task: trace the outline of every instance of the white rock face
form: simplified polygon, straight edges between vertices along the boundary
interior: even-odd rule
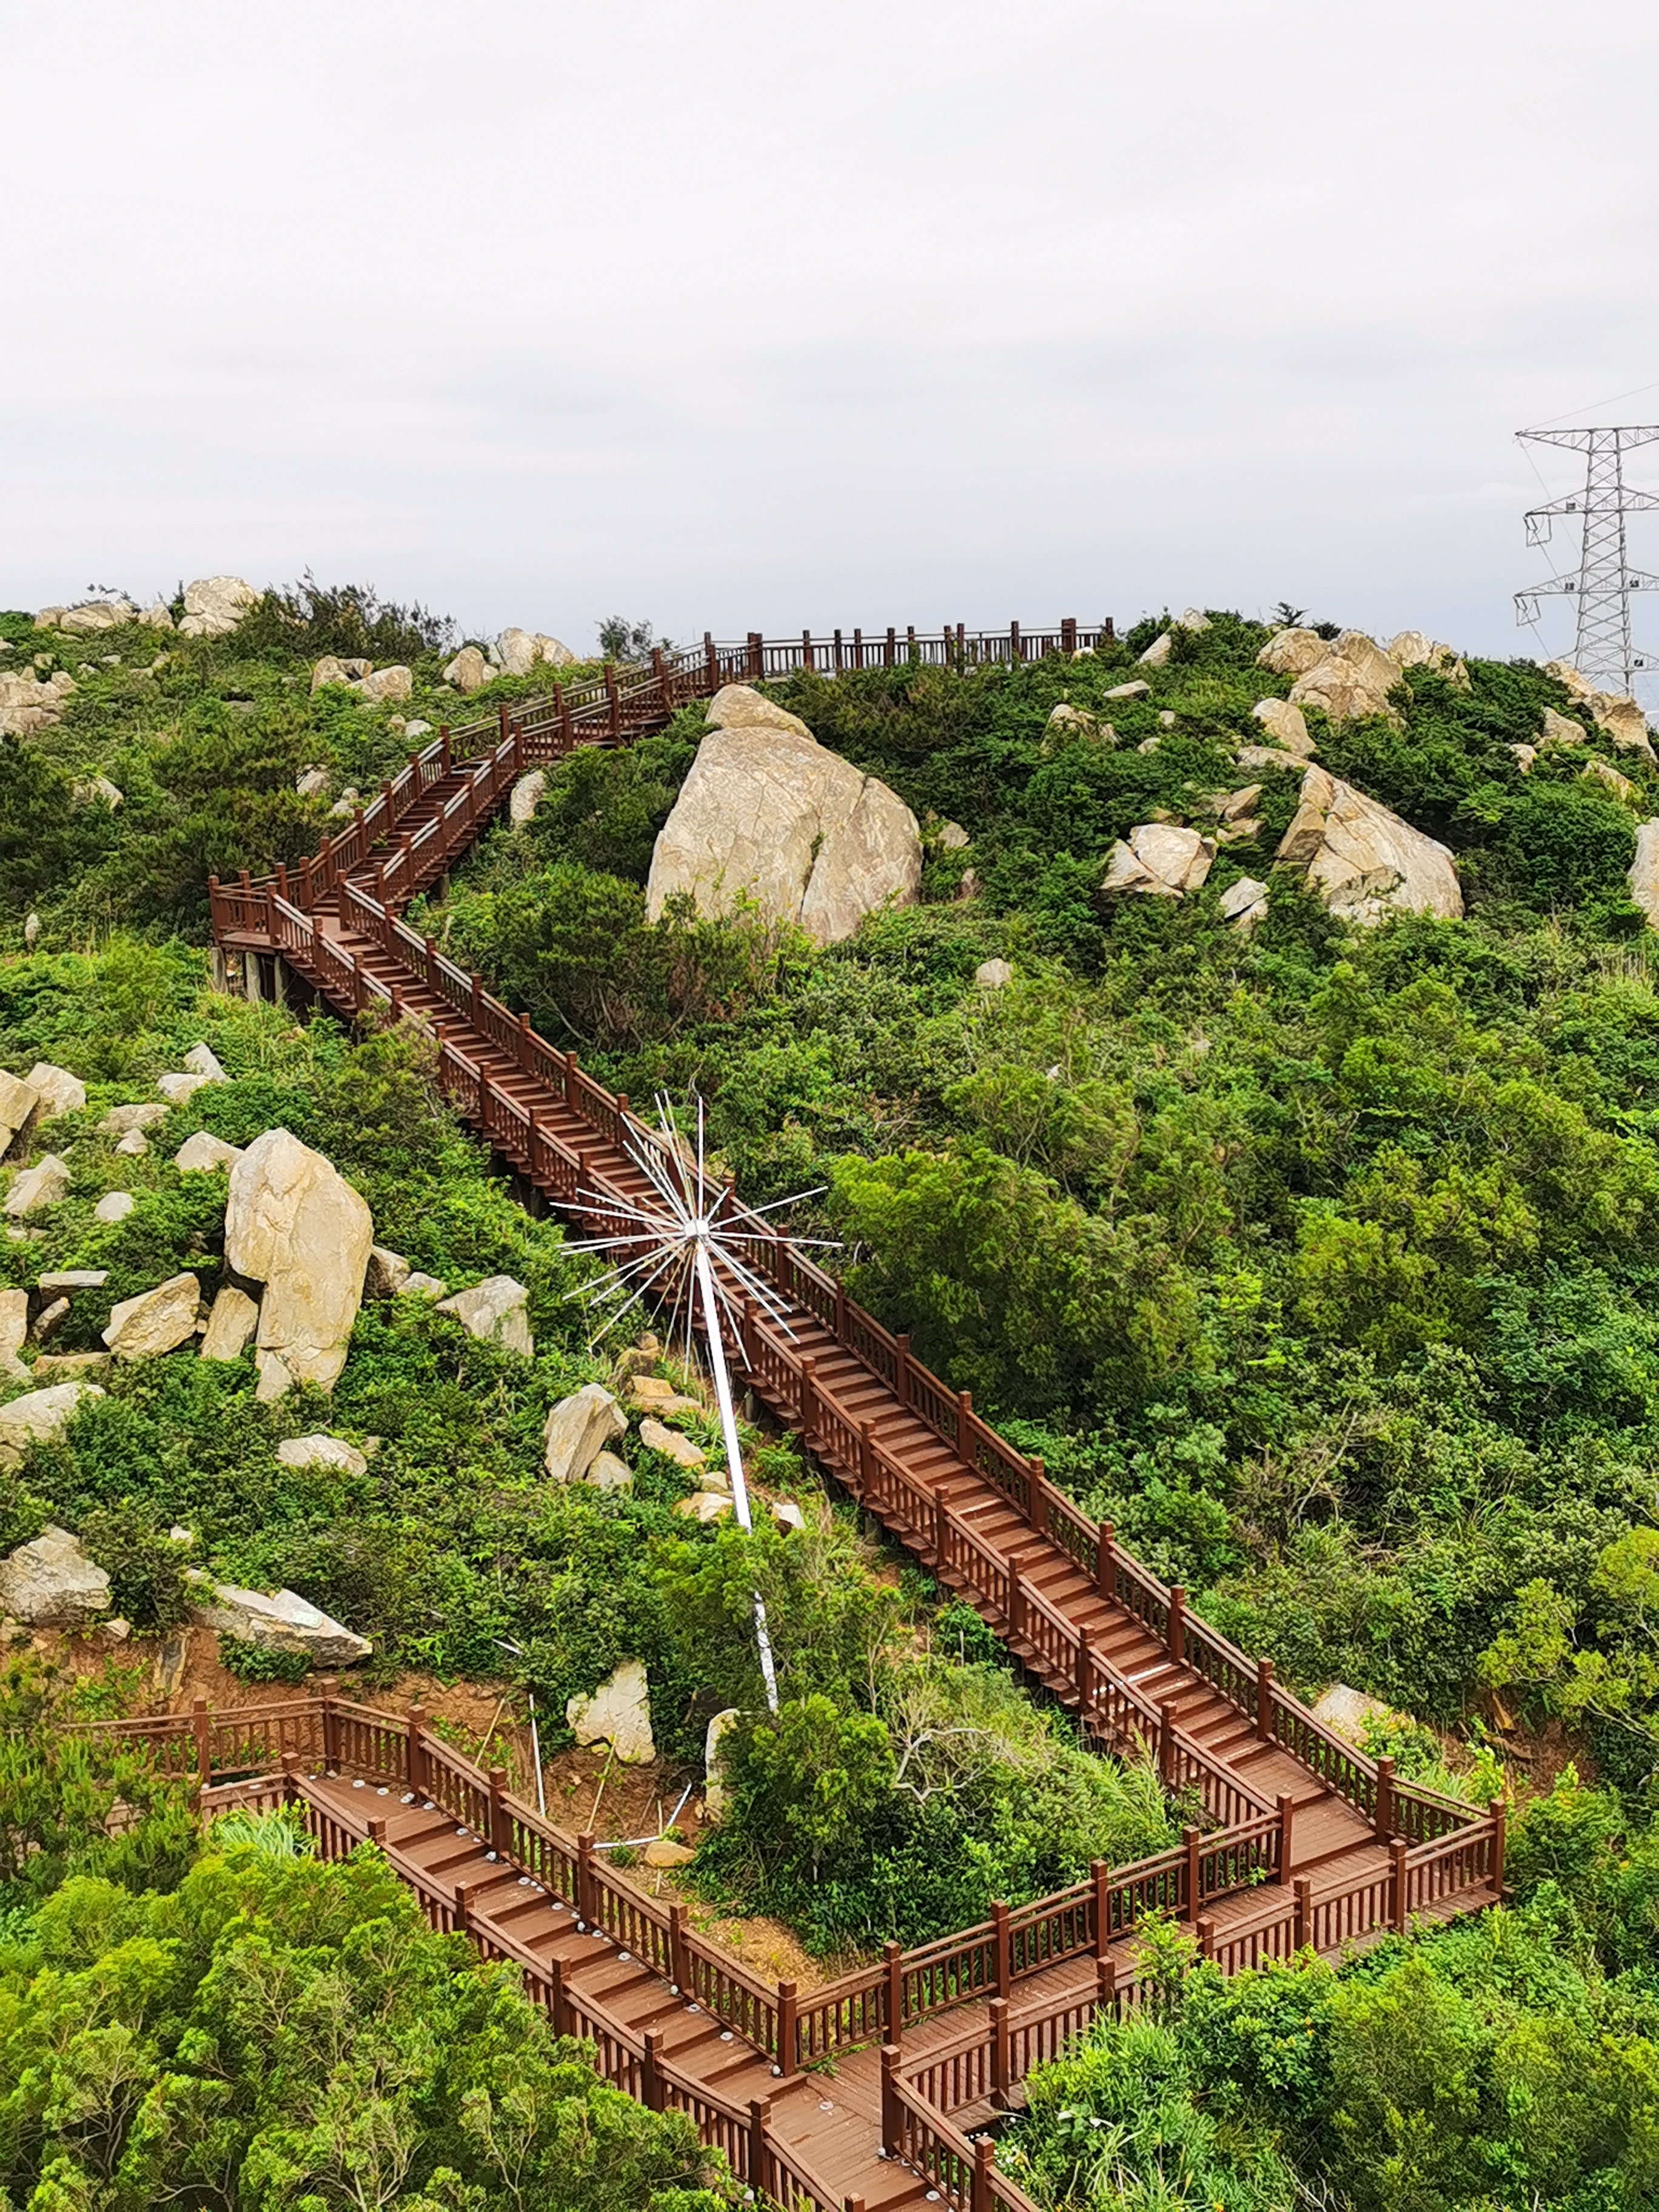
[[[233,1362],[240,1358],[258,1328],[258,1304],[234,1285],[225,1285],[216,1294],[200,1347],[200,1358],[222,1362]]]
[[[26,1128],[40,1104],[40,1094],[33,1085],[0,1069],[0,1155],[9,1149],[18,1133]]]
[[[186,1104],[198,1091],[210,1085],[213,1079],[198,1073],[182,1072],[169,1072],[158,1078],[156,1087],[170,1105],[178,1106]]]
[[[374,1646],[289,1589],[267,1594],[210,1582],[203,1576],[204,1593],[187,1609],[193,1622],[270,1651],[308,1656],[315,1666],[332,1667],[353,1664],[370,1656]]]
[[[1659,927],[1659,819],[1650,819],[1638,828],[1635,854],[1628,876],[1632,901],[1643,911],[1651,927]]]
[[[1357,1746],[1363,1744],[1367,1720],[1387,1720],[1392,1717],[1391,1709],[1383,1702],[1340,1682],[1329,1686],[1312,1708],[1314,1717],[1331,1730]]]
[[[941,849],[946,851],[957,851],[966,849],[971,842],[968,831],[957,823],[948,820],[940,824],[936,833],[937,842]]]
[[[1109,700],[1130,701],[1149,696],[1152,686],[1144,679],[1135,679],[1112,688],[1103,696]]]
[[[706,1454],[685,1437],[653,1418],[647,1417],[641,1421],[640,1439],[647,1448],[665,1455],[686,1471],[701,1474],[712,1482],[714,1479],[713,1472],[708,1469]]]
[[[1169,662],[1173,645],[1172,635],[1166,631],[1159,635],[1138,658],[1138,665],[1161,668]]]
[[[1595,758],[1588,763],[1580,773],[1580,780],[1589,780],[1598,783],[1623,805],[1639,811],[1644,804],[1637,786],[1603,759]]]
[[[334,1468],[357,1476],[367,1473],[368,1462],[364,1455],[345,1440],[320,1432],[284,1441],[276,1449],[279,1463],[298,1469],[317,1467]]]
[[[509,820],[514,826],[522,826],[532,819],[546,788],[547,778],[546,772],[537,769],[527,773],[514,784],[509,798]]]
[[[120,627],[134,620],[137,611],[131,602],[125,600],[88,602],[64,611],[58,626],[68,634],[91,635]]]
[[[109,1576],[87,1557],[76,1536],[51,1523],[38,1538],[14,1550],[0,1565],[0,1611],[30,1626],[73,1626],[108,1611],[111,1601]]]
[[[115,1304],[102,1334],[103,1341],[118,1359],[131,1362],[162,1356],[194,1336],[200,1297],[200,1284],[194,1273],[182,1273],[151,1290]]]
[[[1290,695],[1291,704],[1320,708],[1334,721],[1389,714],[1387,694],[1404,673],[1400,665],[1363,633],[1345,630],[1326,651],[1325,655],[1297,678]]]
[[[525,1357],[533,1357],[534,1346],[526,1310],[527,1289],[510,1276],[489,1277],[474,1287],[439,1301],[437,1310],[453,1315],[476,1339],[498,1344]]]
[[[1273,697],[1260,700],[1252,709],[1252,715],[1278,745],[1299,756],[1310,756],[1315,747],[1301,708],[1286,699]]]
[[[493,679],[495,672],[477,647],[467,645],[461,649],[442,672],[443,679],[465,694],[470,695],[483,688]]]
[[[1386,649],[1388,655],[1403,668],[1422,665],[1437,672],[1447,669],[1458,658],[1449,645],[1431,641],[1423,632],[1407,630],[1401,633],[1390,641]]]
[[[1009,963],[1000,957],[993,957],[980,963],[975,969],[974,980],[975,986],[983,990],[995,990],[1005,987],[1012,978],[1013,971]]]
[[[1267,915],[1268,904],[1268,886],[1258,879],[1244,876],[1221,894],[1218,902],[1218,909],[1224,919],[1234,923],[1242,933],[1249,934]]]
[[[398,1287],[396,1294],[415,1297],[428,1302],[441,1301],[447,1296],[447,1285],[437,1279],[419,1271],[411,1271]]]
[[[230,1170],[225,1231],[226,1260],[238,1273],[264,1284],[258,1333],[258,1396],[266,1401],[281,1395],[296,1381],[331,1389],[344,1364],[374,1234],[368,1206],[325,1158],[281,1128],[264,1132]]]
[[[888,903],[910,904],[920,888],[923,854],[916,819],[896,794],[802,732],[767,723],[714,729],[705,738],[654,849],[647,890],[647,917],[656,921],[672,895],[688,892],[705,915],[728,915],[744,892],[771,918],[797,924],[821,945],[851,936],[864,915]]]
[[[746,729],[775,729],[810,739],[811,732],[800,719],[749,685],[728,684],[714,694],[705,710],[705,718],[709,728]]]
[[[1308,878],[1332,912],[1359,922],[1376,923],[1391,909],[1424,912],[1448,918],[1462,917],[1463,905],[1452,854],[1446,848],[1318,767],[1310,765],[1304,777],[1298,810],[1278,848],[1277,860],[1307,868]]]
[[[37,1164],[17,1174],[7,1195],[4,1211],[9,1217],[20,1219],[57,1202],[66,1194],[70,1174],[66,1161],[49,1152]]]
[[[1588,741],[1588,731],[1582,722],[1561,715],[1552,708],[1545,708],[1539,739],[1538,750],[1554,744],[1583,744]]]
[[[18,1288],[0,1291],[0,1374],[13,1380],[29,1380],[29,1370],[19,1356],[28,1333],[28,1292]]]
[[[203,1077],[210,1083],[220,1084],[228,1080],[227,1072],[205,1042],[198,1042],[186,1051],[184,1056],[184,1066],[189,1071]]]
[[[1328,642],[1310,628],[1291,627],[1278,631],[1257,653],[1257,664],[1276,673],[1297,676],[1314,666],[1329,650]]]
[[[71,794],[74,800],[80,804],[98,803],[105,805],[112,811],[118,810],[124,802],[124,794],[111,780],[100,775],[73,783]]]
[[[632,1488],[632,1473],[627,1463],[617,1455],[607,1450],[603,1450],[596,1455],[581,1479],[586,1486],[601,1492],[616,1492]]]
[[[64,1069],[40,1060],[31,1068],[25,1081],[39,1093],[42,1120],[83,1109],[87,1102],[86,1087],[74,1074]]]
[[[721,1492],[702,1492],[678,1500],[674,1510],[681,1516],[695,1520],[701,1525],[710,1525],[733,1511],[733,1501],[729,1493]]]
[[[591,1383],[558,1402],[550,1412],[544,1428],[544,1464],[550,1479],[561,1484],[584,1478],[605,1446],[627,1434],[628,1420],[614,1395],[598,1384]]]
[[[11,1464],[24,1445],[30,1441],[50,1441],[59,1436],[83,1399],[105,1395],[98,1386],[79,1382],[70,1382],[30,1392],[0,1407],[0,1446],[12,1455]]]
[[[1594,720],[1620,750],[1634,750],[1650,761],[1656,757],[1642,708],[1633,697],[1597,693],[1592,695],[1590,704]]]
[[[0,734],[23,736],[58,724],[76,685],[65,671],[42,680],[26,673],[0,674]]]
[[[94,1209],[94,1218],[105,1224],[114,1224],[123,1220],[134,1210],[136,1200],[131,1194],[123,1191],[112,1191],[100,1199]]]
[[[368,1297],[384,1298],[395,1296],[407,1285],[412,1273],[410,1263],[406,1258],[388,1248],[377,1244],[372,1247],[365,1276],[364,1294]]]
[[[367,703],[405,701],[413,696],[413,672],[406,665],[394,665],[373,672],[362,678],[356,687],[359,697]]]
[[[568,1701],[565,1717],[580,1746],[608,1741],[623,1764],[649,1764],[656,1756],[651,1723],[646,1670],[641,1660],[632,1659],[623,1662],[589,1698],[574,1697]]]
[[[167,1104],[149,1102],[113,1107],[106,1111],[95,1127],[95,1134],[118,1136],[155,1126],[166,1120],[169,1110]]]
[[[198,1131],[185,1140],[173,1158],[173,1165],[182,1172],[211,1171],[231,1167],[244,1156],[242,1149],[225,1142],[205,1131]]]
[[[139,611],[136,618],[139,625],[153,630],[172,632],[175,627],[169,605],[158,602]]]
[[[1170,823],[1152,823],[1135,826],[1127,842],[1116,841],[1112,848],[1103,890],[1175,898],[1201,887],[1207,877],[1216,850],[1215,842],[1190,829]]]
[[[192,636],[216,636],[230,633],[262,596],[243,580],[228,575],[195,580],[185,588],[184,614],[177,627],[182,635]]]
[[[515,677],[529,675],[539,665],[557,666],[574,665],[576,657],[556,638],[543,633],[529,633],[520,628],[511,627],[502,631],[495,641],[495,655],[502,672]]]
[[[113,1149],[118,1155],[131,1158],[143,1157],[149,1152],[149,1145],[143,1127],[134,1127],[122,1135]]]
[[[705,1765],[704,1818],[717,1823],[727,1809],[730,1796],[720,1778],[720,1747],[726,1736],[742,1717],[740,1709],[729,1707],[712,1716],[705,1735]]]

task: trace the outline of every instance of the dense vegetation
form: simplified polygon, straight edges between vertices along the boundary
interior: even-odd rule
[[[10,1847],[0,1870],[0,2206],[38,2212],[147,2212],[163,2202],[188,2211],[317,2212],[714,2212],[730,2199],[684,2118],[652,2115],[596,2078],[577,2044],[555,2036],[505,1969],[483,1966],[465,1938],[429,1934],[414,1898],[367,1845],[342,1864],[319,1863],[298,1828],[283,1817],[227,1816],[204,1843],[180,1790],[158,1786],[134,1757],[61,1735],[77,1703],[38,1663],[11,1664],[0,1681],[0,1832]],[[106,1826],[118,1801],[137,1816],[112,1840]]]

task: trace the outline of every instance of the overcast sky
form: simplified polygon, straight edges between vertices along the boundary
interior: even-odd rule
[[[0,604],[33,608],[108,584],[147,595],[200,574],[363,580],[489,631],[514,622],[587,646],[603,615],[619,610],[673,634],[1139,614],[1193,603],[1264,611],[1281,597],[1383,635],[1412,625],[1491,653],[1528,650],[1509,598],[1549,563],[1523,546],[1521,513],[1540,486],[1511,433],[1543,419],[1659,421],[1657,11],[1631,0],[287,0],[277,9],[166,0],[33,9],[9,0],[0,47],[6,90],[0,145]],[[1550,648],[1567,641],[1559,602],[1545,612]],[[1659,520],[1632,550],[1659,567]]]

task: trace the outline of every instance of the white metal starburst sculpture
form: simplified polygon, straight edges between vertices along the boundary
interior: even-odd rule
[[[785,1302],[752,1264],[756,1247],[776,1246],[782,1239],[763,1218],[819,1194],[812,1189],[759,1208],[738,1210],[732,1186],[711,1180],[706,1170],[702,1103],[698,1100],[696,1152],[681,1139],[668,1097],[658,1096],[659,1130],[626,1137],[625,1150],[650,1188],[638,1203],[611,1191],[582,1190],[577,1194],[583,1211],[597,1218],[605,1233],[567,1245],[568,1251],[615,1255],[599,1279],[570,1293],[605,1317],[593,1339],[595,1346],[649,1297],[667,1312],[670,1342],[678,1334],[690,1366],[694,1334],[700,1328],[707,1340],[736,1520],[746,1532],[753,1527],[738,1437],[725,1341],[725,1328],[742,1345],[742,1318],[732,1290],[750,1299],[783,1334],[793,1337]],[[775,1713],[779,1701],[763,1601],[754,1593],[757,1651],[769,1710]],[[790,1239],[791,1243],[830,1245],[833,1239]]]

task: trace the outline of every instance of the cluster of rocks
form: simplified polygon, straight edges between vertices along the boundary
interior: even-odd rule
[[[31,672],[0,672],[0,735],[23,737],[58,724],[78,686],[67,671],[60,670],[46,676]]]
[[[803,722],[747,685],[726,685],[706,709],[710,727],[655,846],[647,890],[648,919],[659,920],[671,898],[689,895],[699,914],[726,916],[745,901],[768,919],[797,925],[819,945],[851,936],[865,915],[884,905],[914,902],[921,882],[924,848],[915,815],[889,787],[818,744]]]
[[[500,676],[523,677],[541,666],[556,668],[576,665],[576,656],[556,637],[510,626],[483,650],[474,645],[465,646],[442,670],[442,679],[465,696],[473,694]]]
[[[260,599],[261,593],[244,580],[230,575],[196,580],[185,588],[182,615],[175,624],[169,605],[160,602],[142,609],[127,599],[88,600],[70,607],[55,606],[40,609],[34,617],[36,628],[73,635],[91,635],[137,624],[155,631],[177,632],[185,636],[216,636],[231,633]]]
[[[339,685],[349,690],[361,702],[371,704],[403,702],[411,697],[414,687],[413,672],[408,665],[398,664],[374,670],[371,662],[364,659],[324,656],[313,667],[311,688],[313,695],[326,685]]]
[[[1388,696],[1410,666],[1425,666],[1442,674],[1458,689],[1469,688],[1468,668],[1449,647],[1414,631],[1401,632],[1384,647],[1362,632],[1349,629],[1329,641],[1313,629],[1293,626],[1279,629],[1258,653],[1257,664],[1278,674],[1294,677],[1289,701],[1297,707],[1314,706],[1338,722],[1371,715],[1393,716]]]

